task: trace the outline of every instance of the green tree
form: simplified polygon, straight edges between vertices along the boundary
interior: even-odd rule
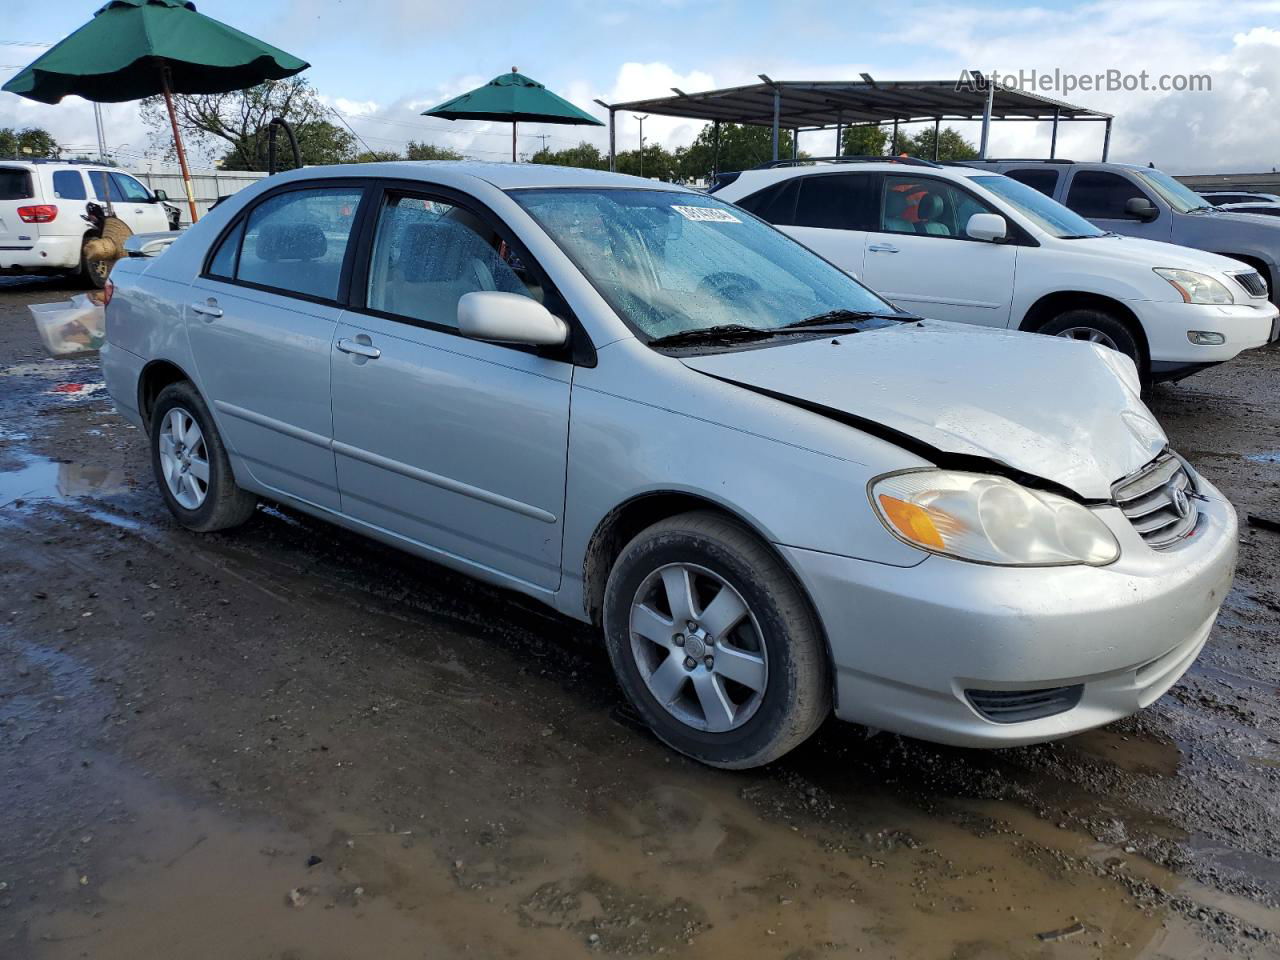
[[[358,163],[387,162],[399,161],[405,158],[394,151],[383,151],[375,150],[362,152],[357,154],[353,157],[351,162]]]
[[[451,160],[455,161],[464,159],[463,155],[455,150],[424,142],[410,141],[407,145],[405,153],[405,159],[412,160]]]
[[[573,147],[554,151],[544,147],[529,157],[529,162],[535,163],[602,170],[608,168],[608,156],[597,147],[584,141]]]
[[[978,158],[978,149],[959,132],[949,126],[942,129],[937,139],[938,145],[938,154],[937,159],[941,162],[953,162]],[[927,160],[933,160],[935,135],[933,127],[929,126],[913,136],[902,131],[899,134],[899,153],[904,153]]]
[[[269,121],[280,116],[294,128],[304,165],[343,162],[354,156],[356,141],[350,132],[331,123],[331,112],[308,81],[298,76],[267,82],[247,89],[218,94],[178,95],[174,97],[179,127],[189,148],[202,151],[229,169],[267,170]],[[168,117],[162,97],[143,99],[140,112],[155,144],[172,159],[174,150]],[[278,155],[282,168],[292,167],[292,153],[282,132],[278,136]]]
[[[656,178],[667,181],[673,181],[681,179],[676,155],[656,143],[645,143],[642,162],[640,150],[620,152],[616,156],[616,171],[620,173],[648,178]],[[607,168],[607,157],[603,165]]]
[[[766,126],[722,123],[720,127],[718,168],[723,172],[748,169],[772,159],[772,129]],[[706,124],[689,147],[679,152],[679,179],[690,181],[709,178],[716,166],[715,133],[713,124]],[[792,149],[792,133],[782,129],[779,138],[779,158],[790,158]],[[648,156],[646,152],[646,172],[648,168]]]
[[[876,125],[859,125],[845,128],[842,132],[841,141],[842,146],[841,155],[850,156],[881,156],[887,152],[889,134],[884,128]]]
[[[55,139],[49,132],[43,129],[31,127],[19,130],[12,128],[0,128],[0,157],[17,159],[30,158],[57,158],[60,153],[60,148]]]

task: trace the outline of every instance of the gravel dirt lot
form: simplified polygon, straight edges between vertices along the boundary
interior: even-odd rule
[[[0,958],[311,960],[671,955],[686,958],[1141,958],[1280,957],[1280,533],[1247,525],[1248,513],[1280,514],[1280,350],[1273,347],[1155,392],[1151,403],[1177,447],[1231,496],[1242,517],[1238,578],[1204,654],[1178,686],[1138,717],[1055,744],[990,753],[947,749],[834,722],[778,765],[746,773],[716,773],[671,754],[632,721],[593,633],[532,604],[285,510],[268,508],[231,535],[195,536],[174,525],[152,483],[144,437],[111,413],[95,355],[50,360],[37,341],[25,304],[71,296],[57,281],[0,279]]]

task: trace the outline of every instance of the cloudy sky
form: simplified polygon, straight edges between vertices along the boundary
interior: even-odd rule
[[[450,146],[482,160],[509,157],[509,127],[423,119],[420,111],[515,66],[578,104],[603,116],[593,98],[615,102],[667,94],[672,86],[692,91],[752,82],[758,73],[794,80],[851,79],[866,70],[878,79],[952,79],[964,69],[1010,73],[1029,70],[1092,75],[1112,70],[1161,76],[1208,74],[1213,88],[1207,92],[1075,92],[1062,98],[1116,114],[1111,158],[1154,163],[1172,173],[1270,170],[1280,163],[1280,0],[1141,0],[1090,2],[903,2],[873,5],[795,0],[786,4],[756,0],[568,0],[558,3],[458,3],[454,0],[196,0],[199,10],[276,44],[314,64],[306,76],[373,149],[396,149],[412,138]],[[104,0],[8,3],[0,28],[0,79],[6,79],[41,52],[33,43],[53,43],[85,21]],[[72,148],[94,148],[92,108],[75,98],[53,108],[0,93],[0,126],[43,126]],[[107,106],[108,145],[127,166],[160,156],[131,105]],[[993,155],[1047,156],[1048,125],[1015,123],[994,125]],[[543,144],[564,148],[585,137],[605,145],[606,134],[572,127],[522,128],[521,151],[531,152]],[[1101,124],[1067,124],[1060,136],[1059,156],[1096,159],[1101,148]],[[692,123],[652,118],[644,132],[671,147],[689,142],[698,130]],[[619,116],[619,149],[636,145],[638,130],[631,116]],[[802,149],[829,152],[834,134],[808,134]],[[977,124],[956,124],[976,142]]]

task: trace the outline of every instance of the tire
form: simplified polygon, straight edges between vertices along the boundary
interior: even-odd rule
[[[226,451],[206,405],[194,386],[188,381],[180,381],[163,388],[152,410],[150,443],[153,469],[162,495],[171,512],[182,526],[197,532],[210,532],[242,525],[253,515],[258,498],[237,486]],[[186,442],[175,449],[172,442],[175,427],[183,430]],[[189,424],[195,424],[199,437],[191,433]],[[186,471],[181,469],[184,462],[188,464]],[[171,483],[171,475],[179,478]]]
[[[80,258],[80,269],[79,278],[81,285],[90,290],[101,289],[105,286],[114,262],[97,256],[93,253],[90,241],[97,238],[88,235],[82,243]]]
[[[690,512],[659,522],[640,533],[621,551],[611,571],[605,590],[603,622],[608,653],[624,693],[657,737],[672,748],[703,763],[720,768],[745,769],[769,763],[800,744],[819,727],[831,711],[831,684],[823,635],[809,603],[785,566],[757,537],[734,521],[710,512]],[[667,580],[681,588],[691,582],[694,631],[682,625]],[[745,609],[738,620],[726,615],[735,600]],[[716,621],[737,624],[715,638]]]
[[[1078,308],[1065,311],[1038,328],[1037,332],[1048,335],[1068,337],[1075,339],[1098,342],[1128,356],[1135,364],[1145,380],[1148,374],[1145,357],[1137,338],[1125,322],[1108,313],[1090,308]]]

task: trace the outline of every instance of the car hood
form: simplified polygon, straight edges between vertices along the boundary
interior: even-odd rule
[[[885,429],[886,438],[907,447],[902,435],[943,454],[983,458],[1062,486],[1089,500],[1109,500],[1111,484],[1155,458],[1168,442],[1163,431],[1139,398],[1137,373],[1127,358],[1094,345],[1057,338],[934,321],[925,321],[851,334],[682,358],[686,367],[750,389]]]
[[[1071,249],[1103,257],[1112,262],[1121,261],[1149,268],[1170,268],[1199,271],[1233,272],[1246,269],[1248,265],[1221,255],[1162,241],[1118,235],[1109,235],[1104,237],[1089,238],[1060,242],[1071,244]]]

